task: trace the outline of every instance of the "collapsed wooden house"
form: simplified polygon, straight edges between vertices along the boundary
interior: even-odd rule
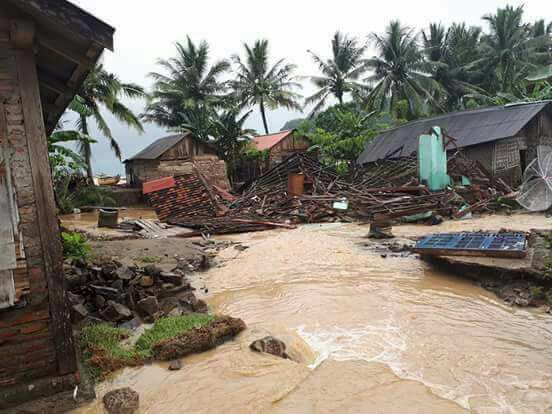
[[[114,29],[65,0],[3,0],[0,5],[0,408],[73,387],[79,381],[69,311],[64,290],[63,259],[49,164],[46,136],[53,131],[60,117],[105,48],[112,49]]]
[[[364,150],[357,160],[360,165],[366,165],[382,159],[393,159],[412,155],[417,151],[418,137],[427,133],[434,126],[440,126],[450,138],[452,138],[447,149],[451,155],[458,148],[462,148],[464,155],[469,159],[479,161],[491,174],[495,178],[501,178],[510,185],[519,185],[525,167],[537,156],[537,145],[552,145],[552,101],[513,104],[452,113],[430,118],[417,120],[384,132],[367,143]]]
[[[225,162],[219,159],[214,147],[195,138],[190,134],[183,133],[170,136],[159,139],[132,157],[124,161],[128,183],[134,187],[142,187],[143,183],[165,177],[192,173],[196,168],[206,177],[210,184],[226,189],[231,188],[228,180]]]

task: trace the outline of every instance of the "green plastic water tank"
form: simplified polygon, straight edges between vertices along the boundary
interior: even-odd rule
[[[427,185],[430,191],[438,191],[443,189],[447,186],[451,184],[451,180],[447,173],[447,154],[445,148],[444,138],[440,127],[436,126],[431,128],[431,133],[427,135],[422,135],[419,137],[418,154],[418,170],[420,183]]]

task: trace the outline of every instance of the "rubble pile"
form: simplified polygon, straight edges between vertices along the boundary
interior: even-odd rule
[[[304,154],[293,154],[253,182],[235,199],[207,185],[199,174],[195,181],[204,183],[202,195],[193,195],[190,189],[184,188],[189,179],[176,179],[175,188],[160,191],[181,194],[176,200],[188,208],[167,208],[165,204],[157,202],[163,198],[156,194],[149,195],[157,211],[168,223],[196,230],[186,235],[234,233],[263,230],[279,227],[292,228],[294,224],[358,220],[372,222],[386,221],[409,217],[415,221],[419,215],[423,220],[433,216],[444,217],[460,217],[471,212],[482,212],[497,208],[495,201],[498,197],[511,193],[511,189],[502,180],[493,180],[489,174],[479,163],[465,158],[460,151],[449,158],[448,169],[454,184],[438,192],[431,192],[418,179],[416,157],[408,157],[379,161],[359,170],[351,177],[342,177],[333,169]],[[300,174],[303,182],[299,194],[290,195],[290,176],[294,174]],[[195,207],[198,202],[203,205]]]
[[[107,260],[100,263],[66,265],[65,274],[71,311],[72,321],[76,323],[90,324],[102,322],[109,322],[117,325],[122,324],[131,328],[139,325],[141,321],[151,322],[163,316],[172,316],[190,313],[207,313],[207,307],[205,302],[196,298],[194,290],[186,276],[190,272],[206,267],[206,257],[202,256],[189,261],[181,261],[173,271],[166,272],[154,265],[148,265],[142,268],[126,266],[114,260]]]

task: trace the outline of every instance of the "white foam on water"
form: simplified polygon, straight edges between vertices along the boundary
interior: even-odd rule
[[[472,409],[468,400],[476,395],[465,393],[458,389],[440,384],[435,384],[424,378],[421,372],[415,372],[402,361],[402,354],[407,348],[407,339],[397,326],[390,323],[385,323],[381,325],[373,325],[348,329],[336,327],[329,329],[322,329],[314,331],[307,330],[304,326],[299,326],[296,330],[298,334],[317,354],[317,358],[308,368],[315,369],[324,361],[331,358],[337,361],[345,361],[358,360],[381,363],[389,367],[394,374],[401,379],[416,381],[423,384],[440,397],[453,401],[463,408],[468,410]]]

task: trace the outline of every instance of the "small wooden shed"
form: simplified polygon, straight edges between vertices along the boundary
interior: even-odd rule
[[[310,141],[306,137],[298,135],[296,129],[291,129],[272,134],[254,137],[252,143],[255,148],[260,151],[268,151],[268,167],[272,167],[273,165],[278,163],[295,153],[301,153],[306,152],[311,145]]]
[[[267,153],[262,158],[246,160],[240,164],[239,169],[238,180],[246,182],[256,178],[264,173],[293,154],[307,152],[311,145],[310,141],[306,137],[299,135],[295,129],[290,129],[267,135],[257,136],[252,139],[251,146],[257,150]]]
[[[189,133],[183,133],[160,138],[132,157],[124,161],[126,170],[127,182],[134,187],[141,187],[145,182],[165,177],[183,174],[190,174],[197,168],[212,185],[216,185],[226,190],[230,188],[228,180],[225,162],[219,159],[214,147],[195,138]]]
[[[112,49],[114,29],[65,0],[1,0],[0,5],[0,409],[24,401],[73,387],[78,381],[78,376],[69,310],[64,289],[63,259],[49,164],[46,136],[52,132],[66,107],[105,48]]]

